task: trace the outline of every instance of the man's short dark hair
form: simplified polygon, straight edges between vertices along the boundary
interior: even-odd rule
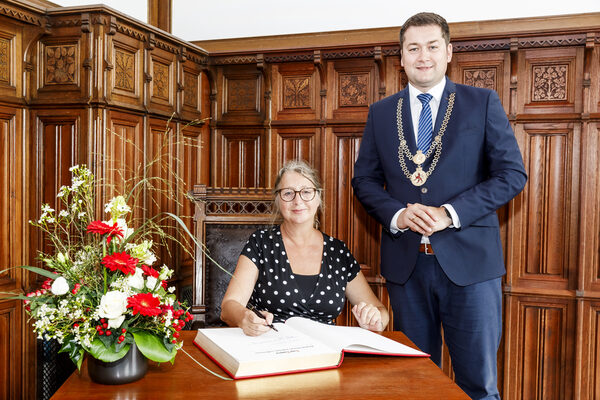
[[[400,44],[400,52],[402,49],[403,43],[406,30],[410,27],[418,27],[423,26],[436,25],[440,27],[442,32],[442,35],[446,43],[446,45],[450,43],[450,33],[448,24],[446,20],[438,14],[426,12],[422,12],[414,15],[405,21],[401,28],[399,36]]]

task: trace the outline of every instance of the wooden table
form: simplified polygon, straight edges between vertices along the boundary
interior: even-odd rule
[[[90,381],[85,360],[80,373],[75,371],[51,399],[252,399],[299,399],[322,400],[339,399],[422,399],[469,400],[468,396],[428,358],[352,355],[345,355],[342,365],[336,369],[243,380],[223,380],[207,372],[187,355],[180,350],[173,365],[150,363],[148,372],[144,378],[134,383],[113,386],[96,384]],[[192,344],[196,331],[182,331],[184,349],[198,361],[213,371],[226,376],[222,370]],[[386,336],[408,345],[415,346],[400,332],[385,332]]]

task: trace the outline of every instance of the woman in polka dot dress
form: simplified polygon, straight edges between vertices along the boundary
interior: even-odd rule
[[[373,331],[382,331],[387,325],[389,318],[388,312],[371,290],[357,262],[343,242],[318,231],[317,211],[322,207],[321,186],[316,171],[302,161],[292,161],[285,164],[279,173],[275,183],[275,220],[282,220],[281,224],[254,232],[242,250],[235,271],[221,305],[221,319],[231,326],[241,327],[247,335],[255,336],[268,332],[271,322],[282,322],[293,316],[300,316],[321,322],[332,324],[341,311],[347,298],[353,306],[352,311],[360,326]],[[265,319],[260,318],[248,308],[260,309]]]

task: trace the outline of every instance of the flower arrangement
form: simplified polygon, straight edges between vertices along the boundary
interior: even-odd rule
[[[75,166],[70,169],[73,176],[71,186],[60,188],[58,195],[62,209],[57,212],[46,204],[42,206],[42,213],[39,219],[30,223],[43,231],[53,254],[40,254],[46,269],[28,266],[22,267],[48,278],[39,290],[16,297],[25,300],[27,312],[34,321],[33,328],[39,338],[55,339],[62,345],[60,352],[67,352],[79,369],[86,353],[101,361],[112,362],[124,357],[134,342],[145,357],[156,362],[173,361],[177,351],[182,345],[179,339],[179,332],[192,317],[185,306],[176,300],[173,287],[167,285],[173,271],[166,266],[155,268],[156,257],[152,251],[152,218],[134,229],[127,224],[131,211],[124,196],[116,196],[105,205],[106,220],[95,219],[94,189],[95,181],[93,174],[84,166]]]

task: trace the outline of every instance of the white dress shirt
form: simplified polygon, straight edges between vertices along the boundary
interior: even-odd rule
[[[418,143],[418,123],[422,107],[422,102],[416,97],[420,94],[423,93],[409,83],[409,93],[411,113],[415,143]],[[431,111],[432,121],[435,123],[446,81],[445,76],[442,80],[428,91],[432,98],[429,103]],[[452,223],[450,227],[460,228],[460,221],[457,214],[454,209],[450,204],[442,204],[450,213],[452,218]],[[402,208],[394,215],[390,224],[390,230],[392,233],[396,233],[400,231],[405,231],[408,229],[399,229],[397,225],[397,219],[401,212],[406,208]],[[423,236],[421,242],[424,243],[429,243],[429,239],[427,236]]]

